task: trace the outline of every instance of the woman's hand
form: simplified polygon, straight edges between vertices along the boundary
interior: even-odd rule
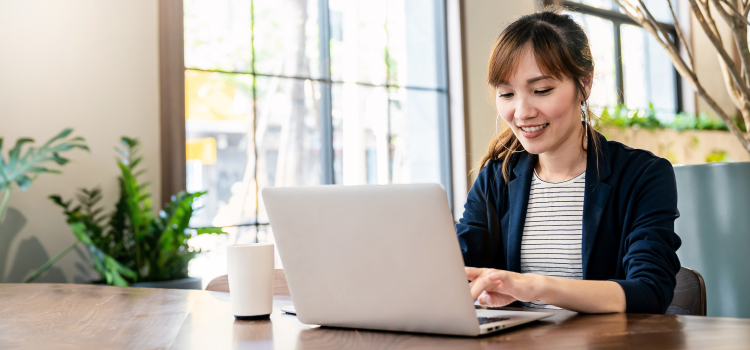
[[[517,300],[526,302],[539,299],[539,295],[542,289],[543,276],[532,274],[523,274],[502,270],[483,268],[465,267],[468,279],[471,281],[470,286],[472,296],[474,300],[478,300],[481,305],[492,306],[505,306]]]

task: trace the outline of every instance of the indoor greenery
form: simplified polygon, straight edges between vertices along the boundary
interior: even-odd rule
[[[225,233],[218,227],[189,228],[189,221],[194,211],[193,201],[207,192],[190,193],[183,191],[172,197],[156,217],[152,213],[152,205],[146,183],[139,182],[138,177],[146,171],[137,169],[142,159],[138,154],[139,144],[137,139],[122,137],[121,147],[117,148],[118,156],[120,197],[111,213],[105,215],[98,203],[102,198],[101,190],[97,187],[92,189],[81,189],[74,200],[65,201],[58,195],[49,196],[51,200],[61,207],[76,238],[72,245],[41,267],[27,282],[31,282],[47,268],[75,247],[79,242],[85,244],[96,270],[100,275],[101,280],[111,285],[126,286],[133,282],[147,282],[173,280],[187,277],[188,262],[200,252],[188,246],[187,241],[192,234]]]
[[[20,190],[25,191],[39,174],[46,173],[61,174],[59,170],[47,168],[47,164],[55,163],[61,166],[68,163],[69,159],[60,156],[61,153],[78,148],[88,151],[89,149],[84,143],[83,137],[66,138],[72,133],[73,129],[67,128],[38,148],[31,146],[22,153],[23,144],[33,144],[34,140],[30,138],[21,138],[17,140],[15,146],[9,151],[7,163],[0,152],[0,191],[5,191],[0,206],[0,224],[8,205],[12,190],[12,185],[14,181]],[[2,151],[3,140],[0,136],[0,151]]]
[[[656,117],[657,112],[654,108],[652,102],[647,109],[630,109],[621,104],[614,107],[605,107],[598,118],[596,118],[596,127],[598,128],[610,126],[622,128],[667,129],[671,129],[680,131],[685,130],[719,130],[728,131],[726,124],[720,119],[710,117],[705,113],[701,113],[697,116],[693,114],[683,113],[675,114],[671,122],[666,122],[662,121]],[[734,120],[739,129],[744,132],[746,129],[743,120],[735,117]]]

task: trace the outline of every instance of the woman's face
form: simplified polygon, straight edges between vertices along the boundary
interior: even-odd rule
[[[583,99],[577,91],[574,81],[565,76],[561,81],[554,77],[548,77],[543,74],[538,66],[531,48],[527,46],[524,50],[515,72],[508,82],[500,84],[496,89],[496,101],[497,109],[500,115],[510,127],[523,146],[529,153],[538,154],[558,150],[567,142],[578,142],[581,128],[581,119],[580,104]],[[591,85],[584,83],[588,94]]]

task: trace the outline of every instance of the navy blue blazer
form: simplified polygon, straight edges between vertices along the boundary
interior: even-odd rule
[[[626,313],[665,313],[673,297],[677,273],[681,266],[675,251],[681,246],[681,240],[674,231],[674,220],[678,218],[676,181],[672,165],[666,160],[644,150],[630,148],[618,142],[608,141],[597,132],[600,141],[600,153],[596,156],[590,139],[588,145],[582,225],[582,271],[584,280],[611,280],[621,285],[626,297]],[[520,272],[520,251],[533,171],[536,155],[522,152],[514,154],[509,163],[509,181],[506,185],[501,172],[502,160],[492,161],[480,171],[468,195],[463,216],[455,226],[466,266],[485,267]],[[594,156],[599,158],[598,169]]]

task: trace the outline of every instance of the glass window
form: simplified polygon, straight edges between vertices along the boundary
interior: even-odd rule
[[[386,83],[386,47],[388,40],[388,33],[386,29],[386,1],[358,0],[330,0],[329,4],[331,23],[330,55],[331,59],[331,76],[334,81],[353,82],[380,85]]]
[[[335,83],[332,89],[333,94],[334,140],[339,140],[334,145],[334,171],[337,182],[347,185],[372,184],[389,184],[388,125],[388,96],[386,87],[358,85],[350,83]]]
[[[648,108],[651,102],[658,114],[673,115],[676,110],[675,70],[668,55],[661,45],[643,28],[630,25],[621,25],[622,36],[627,39],[622,41],[622,54],[625,104],[630,107],[637,108]]]
[[[616,11],[620,8],[614,0],[572,0],[571,2],[579,3],[585,5],[591,6],[603,9],[612,10]]]
[[[204,285],[213,277],[226,273],[226,245],[247,242],[275,242],[260,191],[268,187],[328,184],[377,184],[431,182],[441,183],[450,192],[450,179],[442,177],[449,164],[447,138],[440,138],[448,126],[443,2],[427,0],[210,0],[185,0],[185,72],[187,160],[187,186],[189,191],[209,191],[201,198],[191,226],[225,226],[226,236],[203,236],[191,238],[191,245],[208,251],[191,262],[189,274],[204,278]]]
[[[590,105],[597,114],[605,107],[617,102],[617,91],[615,65],[615,47],[614,24],[610,21],[598,17],[572,12],[565,12],[572,16],[576,22],[583,27],[589,40],[595,66],[593,87],[589,101]]]
[[[256,71],[261,74],[307,78],[320,78],[320,57],[318,41],[319,25],[318,9],[319,5],[317,0],[287,0],[282,2],[265,0],[267,1],[253,1],[254,21],[253,26],[255,34],[253,38]]]
[[[196,0],[184,0],[184,9],[185,66],[189,68],[243,72],[250,72],[252,59],[251,38],[250,0],[218,0],[214,1]]]
[[[257,179],[258,193],[267,187],[277,187],[317,185],[322,183],[321,144],[321,131],[320,114],[317,106],[321,99],[320,87],[321,83],[316,81],[275,77],[257,77],[257,118],[255,137],[255,144],[257,148]],[[261,223],[269,221],[260,197],[258,219]]]
[[[391,183],[440,183],[440,163],[439,154],[434,151],[440,147],[440,134],[438,117],[446,99],[445,93],[433,91],[398,88],[392,88],[389,95],[390,117],[390,133],[389,142]]]
[[[187,70],[185,74],[186,93],[187,191],[209,191],[195,204],[202,209],[194,213],[192,224],[202,226],[219,226],[236,225],[255,221],[254,190],[248,186],[254,181],[253,171],[248,171],[248,167],[253,168],[253,100],[252,96],[253,76],[245,74],[229,74],[214,72]],[[235,198],[239,195],[248,195],[253,198],[249,201],[242,201],[239,207]]]
[[[636,25],[615,11],[619,11],[619,7],[613,0],[579,0],[566,2],[576,12],[567,12],[584,28],[590,43],[595,64],[595,79],[590,103],[597,113],[605,106],[613,106],[621,102],[629,108],[649,108],[652,104],[658,117],[664,119],[671,118],[682,109],[678,104],[678,82],[680,78],[675,70],[667,53],[646,30]],[[660,0],[643,0],[653,16],[669,30],[673,20],[668,4]],[[597,7],[596,12],[585,6]],[[574,3],[585,5],[576,8]],[[676,1],[673,10],[678,11]],[[619,47],[620,54],[616,55]]]
[[[444,63],[440,58],[445,56],[444,51],[442,33],[436,29],[441,25],[442,17],[442,6],[440,1],[426,0],[387,0],[387,23],[386,27],[388,36],[386,56],[388,63],[388,77],[390,85],[432,88],[445,88],[445,80],[440,76],[444,69]]]

